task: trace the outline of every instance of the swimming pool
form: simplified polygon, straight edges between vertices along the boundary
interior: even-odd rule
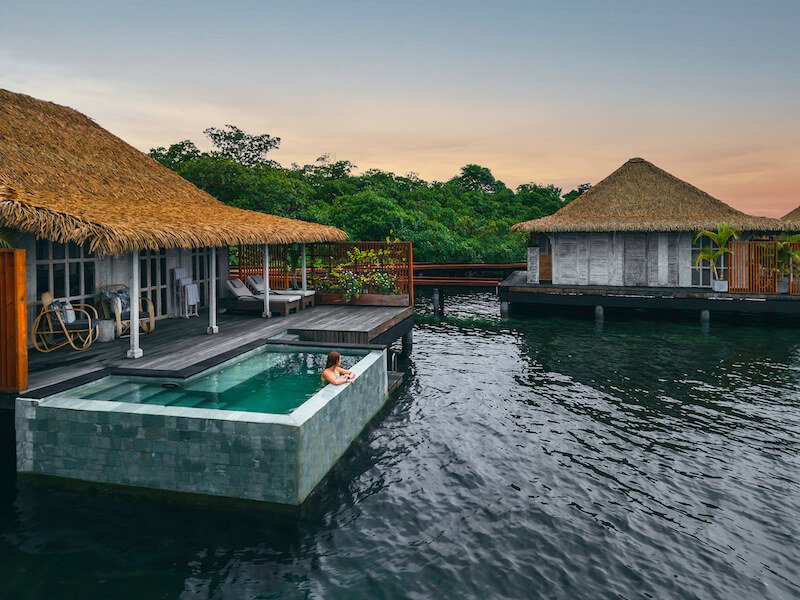
[[[17,471],[111,484],[223,496],[295,505],[302,503],[386,402],[388,391],[386,351],[372,348],[344,351],[343,364],[355,371],[357,382],[336,386],[320,382],[328,348],[266,344],[184,380],[112,375],[41,398],[17,398],[16,403]]]
[[[72,389],[65,396],[87,400],[125,402],[140,404],[285,414],[290,413],[324,387],[320,375],[325,366],[328,351],[318,348],[267,346],[250,355],[234,359],[183,381],[139,377],[109,376]],[[342,367],[349,368],[366,355],[367,351],[350,350],[342,353]]]

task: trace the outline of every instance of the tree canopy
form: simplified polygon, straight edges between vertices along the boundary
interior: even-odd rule
[[[509,232],[509,227],[515,223],[551,214],[587,190],[590,184],[582,184],[565,195],[557,186],[527,183],[512,190],[494,176],[488,168],[474,164],[465,165],[458,175],[445,182],[426,182],[413,173],[401,176],[374,168],[356,175],[356,164],[324,155],[311,164],[283,167],[266,156],[279,146],[281,139],[267,134],[251,135],[231,124],[222,129],[210,128],[205,130],[215,149],[204,153],[189,139],[150,150],[150,156],[225,203],[242,208],[333,225],[344,230],[355,240],[401,239],[413,242],[416,260],[427,262],[513,262],[525,259],[526,234]]]

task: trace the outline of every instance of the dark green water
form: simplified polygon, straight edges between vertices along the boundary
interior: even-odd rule
[[[111,376],[81,386],[61,395],[82,399],[209,409],[232,410],[278,414],[288,414],[323,387],[320,375],[326,364],[327,352],[315,350],[268,349],[193,378],[181,386],[166,387],[160,382],[150,382],[118,376]],[[361,357],[345,353],[342,357],[342,366],[349,369]]]
[[[407,383],[321,486],[301,514],[263,511],[226,503],[214,506],[15,481],[10,464],[0,475],[0,580],[7,598],[799,598],[800,467],[800,329],[766,324],[713,322],[705,332],[698,324],[608,317],[601,328],[590,320],[551,316],[500,321],[495,298],[481,293],[447,297],[448,316],[437,324],[422,306]]]

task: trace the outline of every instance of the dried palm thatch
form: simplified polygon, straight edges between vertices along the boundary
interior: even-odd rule
[[[552,215],[514,225],[512,231],[532,232],[657,231],[696,231],[716,228],[722,222],[742,230],[767,232],[789,230],[791,225],[780,220],[749,215],[733,208],[723,202],[641,158],[632,158],[607,177]]]
[[[782,217],[781,220],[787,221],[792,223],[792,227],[795,231],[800,229],[800,206],[799,206]]]
[[[186,248],[249,244],[335,241],[347,238],[346,234],[337,228],[239,209],[225,205],[99,126],[86,116],[72,109],[0,89],[0,227],[9,227],[62,243],[88,244],[91,249],[103,254],[118,255],[135,249]]]

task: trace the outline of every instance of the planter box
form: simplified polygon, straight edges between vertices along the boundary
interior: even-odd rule
[[[717,280],[713,279],[712,282],[712,291],[720,293],[728,293],[728,280]]]
[[[392,295],[370,294],[361,294],[355,301],[350,303],[355,305],[376,306],[409,306],[410,304],[408,295]],[[347,304],[342,294],[323,293],[317,292],[316,297],[316,304]]]

